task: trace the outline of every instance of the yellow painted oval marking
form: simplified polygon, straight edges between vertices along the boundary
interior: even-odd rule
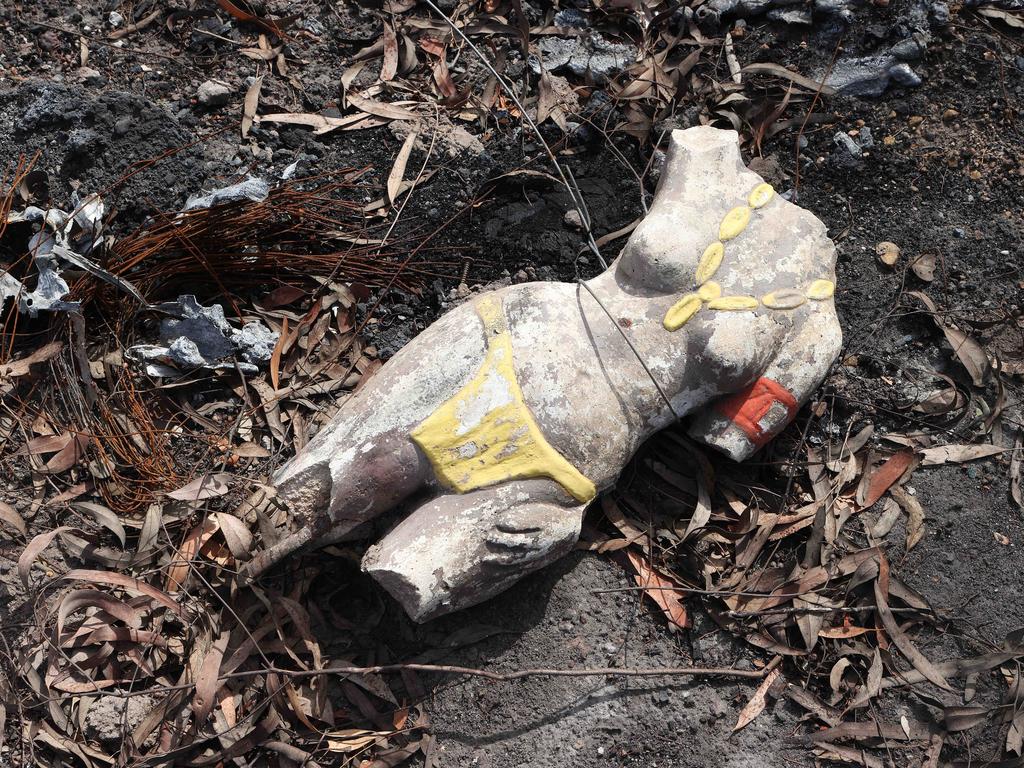
[[[751,296],[726,296],[711,300],[708,304],[708,307],[713,310],[735,311],[752,310],[757,309],[759,305],[758,300]]]
[[[702,302],[700,297],[696,294],[688,294],[678,301],[667,311],[663,320],[663,325],[667,331],[673,331],[677,330],[689,320],[701,308]]]
[[[525,401],[514,371],[511,336],[507,328],[500,298],[485,296],[475,304],[487,341],[486,357],[476,375],[453,396],[410,432],[410,438],[425,452],[440,482],[462,493],[516,479],[548,478],[559,484],[579,503],[589,502],[596,494],[596,486],[548,442]]]
[[[791,289],[780,289],[764,295],[761,300],[763,305],[771,309],[778,310],[785,310],[797,308],[806,302],[806,297],[798,291]]]
[[[775,196],[775,191],[771,185],[767,183],[763,183],[756,186],[751,192],[748,198],[748,203],[751,208],[755,209],[760,208],[767,204]]]
[[[697,292],[697,296],[703,301],[708,302],[721,296],[722,290],[720,285],[716,281],[709,280],[700,287]]]
[[[825,300],[833,296],[835,289],[835,285],[831,280],[823,279],[819,279],[812,282],[808,288],[806,294],[809,299],[818,301]]]
[[[707,247],[700,259],[696,271],[696,281],[697,285],[701,285],[708,281],[717,272],[724,258],[724,246],[722,242],[716,241]]]
[[[745,228],[749,222],[751,214],[751,208],[745,205],[734,208],[726,214],[720,224],[719,239],[723,241],[732,239],[739,235]]]

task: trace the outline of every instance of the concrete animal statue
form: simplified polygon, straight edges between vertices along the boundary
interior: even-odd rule
[[[609,270],[585,283],[526,283],[482,293],[448,312],[393,357],[272,480],[297,530],[250,563],[252,577],[295,550],[340,540],[399,504],[412,509],[365,554],[362,565],[418,622],[481,602],[570,551],[577,542],[587,503],[613,484],[640,444],[680,416],[689,418],[689,435],[739,461],[751,455],[787,425],[819,384],[840,351],[841,333],[833,304],[835,249],[819,219],[783,198],[742,163],[736,133],[704,126],[673,132],[653,206]]]

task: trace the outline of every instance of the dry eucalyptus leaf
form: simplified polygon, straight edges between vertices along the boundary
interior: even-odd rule
[[[1003,453],[1005,449],[999,446],[982,444],[952,444],[923,449],[919,452],[922,457],[922,466],[931,466],[949,463],[961,463],[985,458]]]
[[[766,707],[766,695],[770,687],[781,674],[780,669],[776,668],[766,675],[751,698],[743,708],[733,729],[733,733],[743,728],[756,718]]]
[[[896,244],[889,241],[884,241],[878,243],[875,247],[876,254],[879,260],[884,264],[891,267],[895,265],[899,259],[901,250]]]
[[[263,77],[263,75],[256,77],[248,89],[244,98],[243,109],[243,114],[241,122],[241,138],[246,138],[252,126],[258,106]]]
[[[217,473],[215,474],[204,474],[181,488],[166,494],[170,498],[181,501],[198,501],[221,496],[227,493],[230,488],[230,484],[234,477],[231,473]]]

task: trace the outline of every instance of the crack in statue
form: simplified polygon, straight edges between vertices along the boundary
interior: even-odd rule
[[[272,480],[298,529],[248,564],[251,578],[293,551],[360,535],[365,523],[401,505],[412,511],[364,555],[363,567],[419,621],[479,603],[573,549],[588,502],[611,485],[642,442],[681,416],[690,416],[689,434],[739,461],[751,455],[787,425],[821,381],[840,351],[841,333],[833,305],[835,249],[818,218],[783,199],[742,163],[735,132],[702,127],[674,132],[653,206],[610,269],[585,284],[527,283],[485,293],[448,312],[392,358]]]

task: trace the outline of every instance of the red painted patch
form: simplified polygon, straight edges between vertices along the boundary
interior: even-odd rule
[[[760,422],[776,402],[787,408],[788,416],[787,423],[795,416],[798,409],[797,401],[789,391],[773,379],[762,377],[751,385],[717,404],[716,409],[744,432],[754,445],[760,448],[772,438],[774,434],[763,429]]]

